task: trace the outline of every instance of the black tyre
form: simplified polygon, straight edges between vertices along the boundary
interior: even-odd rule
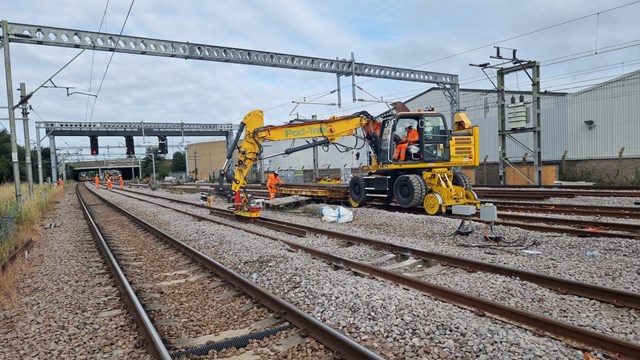
[[[413,174],[403,175],[397,178],[394,184],[394,196],[397,203],[403,207],[413,207],[422,203],[425,196],[427,187],[425,181],[421,176]]]
[[[472,187],[471,182],[469,178],[466,174],[461,172],[453,171],[453,175],[452,184],[456,186],[459,186],[465,189],[472,189]]]
[[[349,186],[349,196],[350,196],[349,200],[350,204],[354,207],[362,206],[366,204],[367,200],[366,192],[365,187],[366,187],[365,180],[361,177],[357,176],[353,176],[350,181]]]

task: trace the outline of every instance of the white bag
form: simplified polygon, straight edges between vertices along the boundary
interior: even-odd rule
[[[332,222],[335,221],[341,223],[349,222],[353,220],[353,212],[341,206],[340,206],[335,210],[328,206],[324,206],[320,209],[323,215],[322,221]]]

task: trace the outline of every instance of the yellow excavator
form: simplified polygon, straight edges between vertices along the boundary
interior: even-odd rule
[[[393,108],[375,117],[364,111],[350,115],[306,122],[296,122],[275,126],[265,126],[262,110],[250,111],[243,119],[237,134],[227,152],[227,159],[221,171],[219,193],[225,193],[233,204],[235,215],[252,218],[259,217],[260,209],[246,192],[246,177],[252,166],[262,158],[263,142],[299,139],[313,139],[306,144],[286,149],[281,155],[335,143],[344,136],[354,136],[364,139],[370,147],[370,162],[361,168],[368,172],[368,176],[352,176],[349,185],[349,203],[356,208],[375,198],[385,203],[397,202],[402,207],[423,206],[427,214],[436,215],[446,211],[453,205],[472,205],[479,208],[480,203],[471,186],[469,179],[463,172],[455,171],[455,167],[479,165],[479,128],[472,125],[466,114],[459,112],[454,115],[453,129],[449,129],[444,116],[436,111],[410,111],[402,102],[392,104]],[[231,168],[233,153],[236,149],[238,153],[233,172]],[[224,187],[225,180],[231,184],[230,188]],[[242,133],[245,137],[240,145]]]

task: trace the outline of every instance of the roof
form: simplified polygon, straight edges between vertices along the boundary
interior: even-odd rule
[[[574,93],[571,95],[577,95],[594,90],[598,88],[603,87],[612,83],[621,81],[634,76],[640,74],[640,68],[639,70],[633,71],[609,80],[592,86]]]

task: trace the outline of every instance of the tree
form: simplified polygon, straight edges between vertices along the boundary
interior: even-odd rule
[[[11,154],[11,140],[10,133],[4,128],[0,133],[0,182],[14,182],[13,165]],[[51,176],[50,153],[50,148],[45,148],[41,148],[43,177]],[[27,176],[26,174],[25,151],[28,151],[22,146],[18,145],[18,154],[20,173],[20,177],[22,181],[26,181]],[[37,179],[37,152],[31,149],[32,173],[35,181]]]
[[[0,131],[0,182],[13,182],[13,174],[11,152],[11,148],[10,135],[5,128],[4,130]]]
[[[181,152],[176,152],[173,154],[172,163],[172,169],[171,167],[172,172],[185,172],[186,170],[186,159],[183,153]]]
[[[146,147],[146,155],[142,162],[142,167],[143,177],[151,177],[153,173],[153,161],[151,157],[152,156],[154,157],[157,167],[157,162],[159,162],[160,158],[158,155],[158,151],[159,151],[157,147]]]

